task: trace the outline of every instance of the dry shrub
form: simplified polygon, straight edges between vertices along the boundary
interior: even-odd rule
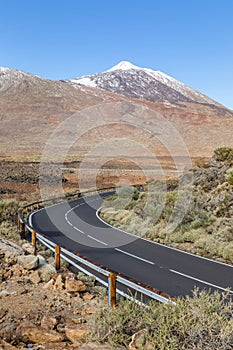
[[[186,298],[177,300],[176,306],[169,304],[160,304],[156,302],[151,302],[148,308],[139,305],[131,301],[121,301],[120,305],[116,308],[110,308],[102,310],[95,315],[93,325],[93,329],[90,336],[91,340],[96,340],[102,343],[107,342],[114,346],[128,346],[133,334],[141,330],[144,330],[146,338],[152,349],[163,350],[178,350],[182,349],[197,350],[222,350],[231,349],[233,345],[233,303],[230,299],[227,293],[223,294],[216,292],[212,294],[202,291],[195,290],[192,297],[187,296]]]
[[[17,222],[17,218],[18,210],[20,206],[20,203],[14,199],[7,199],[9,200],[4,200],[0,201],[0,237],[4,238],[5,239],[9,239],[18,241],[20,238],[17,228],[16,224]]]

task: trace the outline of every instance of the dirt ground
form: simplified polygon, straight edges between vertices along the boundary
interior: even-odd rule
[[[150,178],[172,177],[177,176],[178,172],[173,160],[168,157],[161,157],[159,161],[164,173],[160,175],[160,169],[154,169],[149,160],[145,160],[145,164],[142,170],[137,164],[137,159],[134,163],[123,160],[118,160],[105,164],[98,169],[94,160],[85,166],[87,167],[80,172],[80,161],[73,161],[58,165],[58,169],[62,170],[62,178],[58,180],[62,183],[63,192],[71,192],[79,189],[82,191],[94,186],[98,188],[116,186],[120,184],[143,184]],[[16,198],[17,200],[31,202],[40,199],[39,179],[40,173],[40,163],[27,161],[23,162],[0,160],[0,199],[12,198]],[[186,163],[182,159],[179,162],[181,167]]]

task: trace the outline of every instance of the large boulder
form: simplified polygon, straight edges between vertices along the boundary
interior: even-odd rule
[[[79,341],[83,342],[85,341],[85,337],[87,332],[87,329],[83,327],[79,328],[75,326],[67,326],[66,325],[65,332],[67,339],[68,339],[74,343]]]
[[[66,279],[65,283],[65,287],[66,291],[71,292],[85,292],[86,290],[86,286],[82,281],[74,279]]]
[[[29,270],[33,270],[37,268],[39,264],[39,258],[37,256],[31,255],[25,255],[21,256],[18,256],[18,264],[24,268],[25,269]]]
[[[17,332],[22,338],[23,340],[27,342],[29,341],[33,343],[43,344],[46,343],[54,343],[61,342],[64,340],[64,336],[61,334],[53,330],[49,330],[45,328],[40,326],[36,326],[32,323],[27,321],[25,321],[18,327]]]
[[[14,259],[17,260],[17,257],[21,255],[24,255],[24,250],[19,246],[9,241],[2,239],[0,239],[0,252],[4,254],[5,258],[6,261]]]
[[[56,271],[55,267],[47,263],[44,264],[39,267],[39,271],[41,279],[45,282],[51,281],[50,280],[52,275],[56,273]]]

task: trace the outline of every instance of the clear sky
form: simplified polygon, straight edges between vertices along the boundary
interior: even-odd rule
[[[160,70],[202,92],[233,109],[233,0],[77,0],[0,0],[0,66],[20,69],[44,77],[54,79],[72,78],[103,71],[108,69],[122,60],[127,60],[139,66]]]

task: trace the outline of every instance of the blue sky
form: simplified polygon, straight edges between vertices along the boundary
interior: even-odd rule
[[[122,60],[127,60],[139,66],[160,70],[202,92],[233,109],[233,0],[227,0],[89,0],[1,0],[0,7],[1,14],[0,25],[0,66],[10,67],[26,71],[44,77],[54,79],[71,78],[103,71],[108,69]]]

